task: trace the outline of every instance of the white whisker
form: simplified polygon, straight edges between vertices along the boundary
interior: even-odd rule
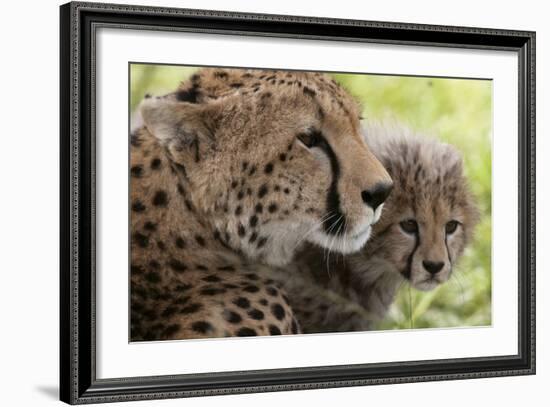
[[[340,216],[333,226],[339,223],[340,223],[336,232],[333,236],[328,247],[327,259],[326,262],[327,268],[327,272],[329,276],[329,278],[331,278],[330,269],[330,253],[335,242],[338,237],[339,239],[339,234],[343,224],[339,222],[343,219],[341,214]]]
[[[332,218],[332,217],[336,216],[336,213],[332,213],[332,214],[329,212],[317,223],[300,238],[294,247],[295,251],[299,246],[310,234],[314,232],[318,229],[323,226],[323,224]]]
[[[330,279],[331,277],[329,264],[330,250],[331,243],[334,239],[334,235],[329,242],[323,249],[323,258],[326,259],[326,265],[327,273]],[[333,229],[338,223],[340,219],[339,217],[327,230],[327,234],[331,235],[330,234]]]
[[[344,230],[343,234],[347,236],[348,230],[348,219],[347,216],[344,220]],[[347,253],[347,247],[346,249],[347,239],[344,239],[343,244],[343,253]]]

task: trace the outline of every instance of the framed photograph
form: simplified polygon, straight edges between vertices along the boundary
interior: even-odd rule
[[[63,401],[74,404],[501,376],[535,374],[535,32],[489,29],[72,2],[60,7],[61,145],[60,395]]]

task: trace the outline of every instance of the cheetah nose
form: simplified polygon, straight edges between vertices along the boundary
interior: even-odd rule
[[[424,267],[430,274],[434,275],[440,271],[443,268],[444,264],[443,262],[438,262],[428,261],[424,260],[422,263]]]
[[[372,189],[362,191],[361,195],[364,202],[368,205],[374,210],[385,201],[391,192],[393,188],[393,183],[378,183]]]

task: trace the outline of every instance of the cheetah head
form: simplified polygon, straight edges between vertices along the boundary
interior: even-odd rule
[[[408,280],[412,286],[420,290],[430,290],[447,281],[450,277],[454,266],[458,261],[471,237],[478,218],[478,211],[462,167],[462,158],[459,152],[451,146],[422,137],[405,133],[405,129],[393,128],[390,134],[385,134],[375,127],[368,129],[367,141],[378,158],[382,161],[394,180],[394,191],[386,203],[383,215],[378,223],[373,229],[373,236],[371,241],[358,257],[354,258],[355,265],[374,263],[381,269],[388,269]]]
[[[322,74],[280,71],[202,69],[176,92],[163,97],[145,99],[140,108],[144,125],[165,147],[172,160],[184,170],[194,204],[225,240],[226,244],[254,259],[260,259],[269,264],[282,265],[290,261],[300,243],[308,241],[337,252],[348,253],[359,250],[370,236],[372,225],[380,218],[383,204],[392,187],[392,181],[386,170],[369,150],[361,133],[358,108],[354,100],[334,81]]]

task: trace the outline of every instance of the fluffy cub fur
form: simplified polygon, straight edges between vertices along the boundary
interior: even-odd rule
[[[304,332],[350,331],[370,329],[372,321],[383,318],[403,281],[420,290],[430,290],[447,281],[471,236],[478,217],[475,203],[463,171],[461,157],[458,151],[449,145],[413,134],[409,130],[393,126],[371,126],[365,129],[365,138],[372,151],[383,164],[394,180],[394,189],[387,200],[380,221],[374,226],[372,238],[360,252],[344,256],[311,246],[301,254],[296,265],[300,272],[280,278],[290,295],[291,304]]]

